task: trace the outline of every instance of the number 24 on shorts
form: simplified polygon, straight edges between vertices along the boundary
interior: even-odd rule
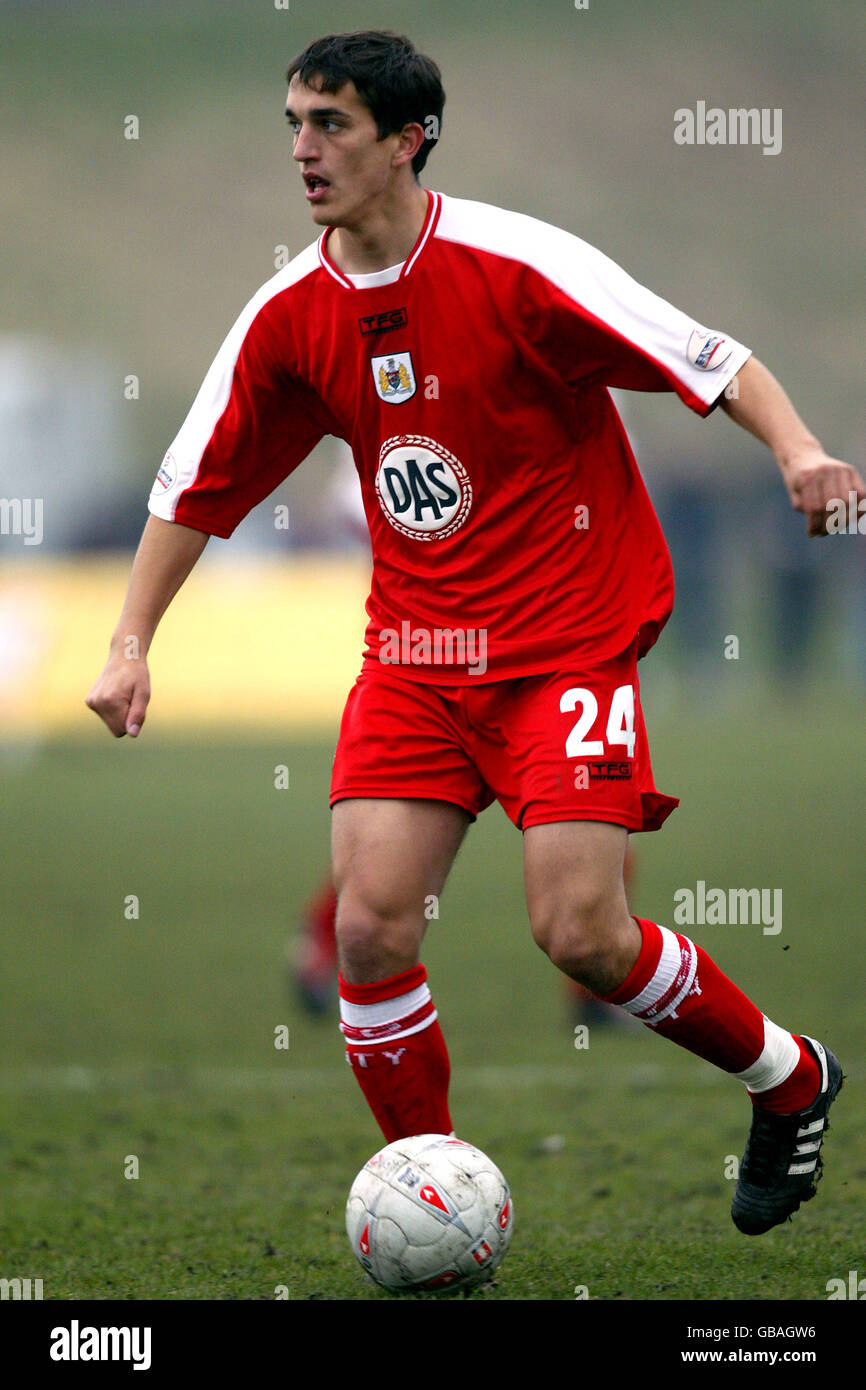
[[[573,713],[579,705],[582,709],[566,740],[565,749],[567,758],[595,757],[604,756],[606,743],[600,739],[586,739],[598,716],[598,701],[590,689],[573,687],[565,691],[560,700],[560,713]],[[615,745],[624,746],[628,757],[633,757],[636,738],[634,727],[634,714],[635,710],[633,686],[629,684],[616,688],[612,697],[606,726],[605,737],[608,747]]]

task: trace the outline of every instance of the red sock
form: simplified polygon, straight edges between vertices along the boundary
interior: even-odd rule
[[[624,983],[605,1000],[621,1006],[652,1028],[697,1055],[744,1081],[757,1105],[783,1114],[806,1108],[816,1097],[821,1081],[819,1065],[800,1039],[776,1026],[723,974],[703,949],[684,936],[645,919],[635,918],[643,936],[639,957]]]
[[[453,1127],[448,1106],[449,1058],[422,964],[406,972],[371,984],[353,985],[340,978],[341,1029],[346,1038],[346,1056],[387,1142],[419,1133],[452,1133]]]

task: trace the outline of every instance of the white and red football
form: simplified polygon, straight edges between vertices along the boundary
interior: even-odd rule
[[[503,1259],[510,1243],[513,1226],[513,1204],[506,1179],[490,1158],[475,1146],[444,1134],[424,1134],[393,1142],[371,1157],[353,1182],[346,1207],[346,1226],[352,1249],[364,1270],[382,1287],[395,1292],[467,1289],[486,1282]]]

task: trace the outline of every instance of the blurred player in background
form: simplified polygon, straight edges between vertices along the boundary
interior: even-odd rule
[[[740,343],[671,307],[577,237],[531,218],[426,190],[418,178],[439,136],[444,99],[438,67],[397,35],[366,33],[322,38],[290,64],[287,113],[308,207],[322,235],[254,296],[229,333],[160,469],[110,657],[87,701],[117,736],[140,734],[150,693],[145,657],[160,617],[201,554],[209,534],[225,536],[329,433],[352,446],[374,555],[365,661],[344,713],[331,780],[342,1023],[349,1061],[386,1139],[451,1129],[448,1056],[420,954],[430,900],[438,898],[470,822],[496,798],[523,833],[526,898],[533,937],[560,970],[599,997],[742,1081],[752,1100],[752,1125],[731,1212],[739,1229],[754,1235],[780,1223],[814,1194],[826,1115],[843,1079],[838,1061],[819,1043],[768,1020],[690,938],[628,912],[622,870],[629,832],[657,830],[678,803],[654,787],[636,665],[652,646],[671,612],[673,592],[669,552],[607,388],[674,392],[702,417],[718,406],[772,450],[792,503],[815,536],[825,531],[829,500],[865,490],[855,469],[826,455],[771,374]],[[139,638],[140,660],[123,656],[130,634]]]

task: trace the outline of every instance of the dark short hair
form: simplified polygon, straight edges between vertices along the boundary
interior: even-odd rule
[[[315,41],[293,60],[286,71],[289,84],[296,75],[302,83],[332,95],[350,80],[377,123],[379,140],[403,129],[408,122],[424,126],[425,139],[411,162],[416,175],[423,169],[430,151],[438,140],[445,98],[438,66],[429,58],[419,53],[407,38],[388,31],[361,31],[327,36]]]

